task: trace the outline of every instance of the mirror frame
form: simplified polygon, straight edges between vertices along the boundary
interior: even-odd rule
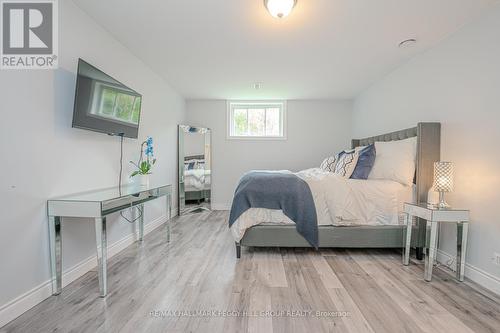
[[[178,216],[194,213],[198,210],[205,210],[210,211],[212,207],[212,177],[210,177],[210,197],[207,209],[206,205],[194,207],[188,211],[184,211],[185,203],[184,176],[184,163],[185,159],[184,146],[184,135],[187,133],[197,133],[204,136],[205,142],[205,150],[207,145],[207,139],[208,141],[208,152],[210,155],[210,160],[208,164],[209,170],[212,171],[211,155],[212,157],[212,147],[211,128],[201,127],[179,124],[178,127],[178,157],[178,176],[177,180],[178,186],[177,194],[178,200]]]

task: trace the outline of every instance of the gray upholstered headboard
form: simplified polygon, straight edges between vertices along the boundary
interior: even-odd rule
[[[352,142],[353,148],[359,146],[363,146],[371,144],[375,142],[385,142],[390,141],[403,140],[409,138],[418,136],[417,130],[417,126],[412,128],[406,129],[398,131],[380,135],[362,139],[353,139]]]
[[[432,185],[433,179],[433,163],[440,160],[440,155],[441,123],[420,123],[415,127],[385,134],[361,139],[356,139],[352,140],[352,148],[371,144],[375,142],[401,140],[413,137],[417,137],[417,150],[416,169],[415,182],[416,186],[418,203],[423,203],[427,202],[427,194]]]
[[[192,155],[190,156],[185,156],[184,159],[186,161],[195,159],[200,160],[201,160],[205,159],[205,155]]]
[[[416,168],[415,179],[417,199],[417,203],[426,203],[428,192],[432,185],[433,181],[433,163],[440,160],[441,123],[420,123],[415,127],[386,134],[360,139],[356,139],[352,140],[352,147],[364,146],[376,142],[401,140],[413,137],[417,137],[417,147]],[[423,247],[426,240],[426,221],[418,218],[418,237],[417,258],[422,260]]]

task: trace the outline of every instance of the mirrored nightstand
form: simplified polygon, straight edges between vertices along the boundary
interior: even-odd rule
[[[405,246],[403,256],[403,265],[409,265],[410,245],[413,217],[416,217],[427,220],[427,227],[431,229],[428,235],[429,239],[426,240],[427,248],[425,259],[425,266],[424,279],[431,282],[433,265],[436,257],[437,248],[438,226],[439,223],[455,223],[457,226],[457,239],[456,276],[459,281],[464,281],[466,251],[467,245],[469,218],[469,211],[451,208],[445,209],[440,209],[425,204],[421,205],[405,203],[404,207],[406,230]]]

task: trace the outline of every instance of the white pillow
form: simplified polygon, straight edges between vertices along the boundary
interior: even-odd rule
[[[409,138],[409,139],[385,142],[375,142],[376,156],[374,165],[367,179],[380,179],[393,180],[408,186],[411,186],[413,182],[415,171],[416,159],[417,137]]]

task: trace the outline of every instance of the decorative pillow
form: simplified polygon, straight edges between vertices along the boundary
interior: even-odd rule
[[[384,179],[393,180],[401,183],[404,185],[411,186],[413,182],[415,172],[417,137],[396,141],[382,142],[375,142],[376,156],[374,165],[367,179]]]
[[[199,160],[196,162],[195,169],[204,169],[205,167],[205,161],[203,160]]]
[[[355,168],[350,178],[353,179],[361,179],[366,180],[368,177],[374,165],[376,156],[376,151],[375,146],[376,145],[372,144],[363,148],[359,151],[359,155],[357,163]]]
[[[346,178],[350,178],[356,166],[359,157],[358,150],[354,149],[349,151],[344,151],[339,154],[338,161],[335,166],[335,173],[340,175]]]
[[[321,163],[320,167],[323,171],[330,172],[334,172],[335,170],[335,166],[336,166],[339,155],[337,154],[338,155],[328,157]]]

